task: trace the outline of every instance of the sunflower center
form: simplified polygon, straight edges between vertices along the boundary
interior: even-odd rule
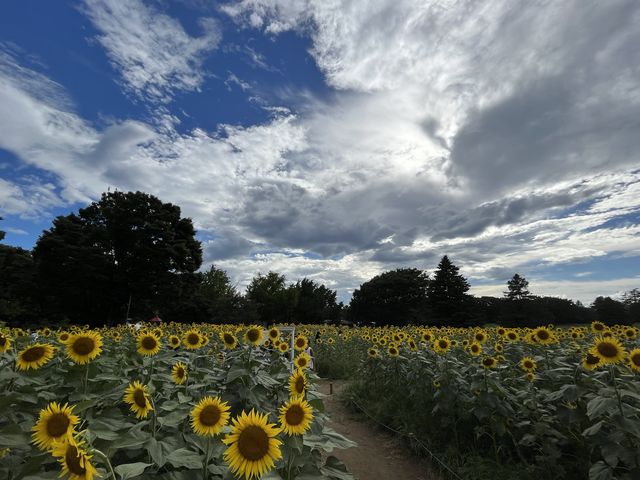
[[[6,345],[7,341],[5,337],[1,335],[0,336],[0,347],[4,347]]]
[[[146,402],[146,398],[143,390],[141,389],[137,389],[134,391],[133,398],[136,405],[142,408],[146,408],[147,404]]]
[[[635,354],[631,356],[631,360],[634,365],[639,366],[640,366],[640,354]]]
[[[488,367],[493,365],[494,361],[492,358],[486,358],[484,359],[483,360],[483,365]]]
[[[88,355],[94,350],[95,346],[95,341],[90,337],[84,336],[79,338],[73,343],[72,347],[74,352],[79,355]]]
[[[269,332],[269,336],[273,339],[277,338],[278,336],[278,331],[276,330],[272,330]]]
[[[618,348],[614,344],[607,342],[601,342],[597,347],[598,353],[607,358],[615,358],[618,354]]]
[[[259,337],[259,333],[257,329],[250,329],[247,334],[247,338],[250,342],[254,342],[258,341]]]
[[[480,350],[479,349],[478,345],[472,345],[471,348],[474,353],[476,353]]]
[[[46,427],[47,432],[50,437],[56,438],[61,436],[67,432],[68,427],[70,423],[69,419],[66,414],[60,413],[56,413],[51,416],[47,422]]]
[[[223,337],[224,343],[228,345],[230,345],[234,343],[234,338],[231,334],[227,333],[225,333]]]
[[[510,333],[509,332],[508,337],[510,340],[515,340],[516,336],[514,333]]]
[[[304,392],[305,384],[304,380],[302,377],[298,377],[295,382],[295,389],[297,393],[302,393]],[[640,356],[637,357],[639,357],[638,359],[640,362]]]
[[[252,461],[256,461],[261,459],[268,453],[269,447],[269,438],[266,432],[261,427],[253,425],[245,427],[239,437],[237,445],[241,455],[246,459]]]
[[[590,353],[588,353],[586,359],[586,363],[592,365],[598,364],[600,361],[599,357],[595,356]]]
[[[68,470],[73,474],[83,476],[86,472],[85,468],[82,466],[80,461],[81,459],[80,455],[76,447],[72,445],[68,445],[65,455],[65,459]]]
[[[307,365],[307,361],[306,358],[302,357],[298,357],[298,365],[302,367],[306,366]]]
[[[220,420],[221,416],[221,411],[217,406],[213,405],[208,405],[200,412],[199,419],[202,424],[206,426],[212,426],[216,424]]]
[[[299,348],[303,347],[305,342],[304,341],[303,339],[297,339],[296,342],[296,346]]]
[[[304,412],[302,408],[298,405],[291,405],[287,411],[285,415],[286,422],[291,426],[295,426],[301,424],[304,418]]]
[[[176,376],[181,379],[182,378],[185,376],[185,371],[183,367],[179,367],[176,372]]]
[[[43,357],[45,353],[45,349],[41,346],[35,346],[26,350],[22,355],[22,359],[26,362],[34,362],[39,360]]]
[[[69,336],[68,334],[64,333],[60,335],[60,339],[61,341],[65,341],[68,340]]]
[[[524,364],[525,368],[529,369],[533,368],[533,364],[532,362],[527,360],[527,361],[524,362]]]
[[[593,325],[594,330],[601,331],[604,329],[604,325],[600,324],[594,324],[594,327]]]
[[[189,343],[191,345],[196,345],[199,343],[200,339],[199,335],[195,333],[192,333],[187,336],[187,343]]]
[[[447,348],[448,345],[446,341],[442,340],[440,340],[439,343],[439,347],[443,349]]]
[[[157,347],[157,342],[154,337],[150,336],[144,336],[141,342],[142,347],[146,350],[153,350]]]
[[[545,340],[549,338],[549,334],[546,330],[542,330],[537,333],[538,338],[542,340]]]
[[[391,355],[395,355],[397,352],[398,351],[394,348],[390,348],[389,351],[389,352]]]

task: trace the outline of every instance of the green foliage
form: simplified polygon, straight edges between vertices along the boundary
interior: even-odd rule
[[[528,289],[529,282],[523,277],[516,273],[507,283],[507,291],[503,293],[508,299],[513,300],[520,300],[525,299],[529,297],[530,293]]]
[[[18,247],[13,247],[0,244],[0,319],[5,319],[9,321],[24,324],[36,319],[39,312],[39,307],[37,303],[37,288],[35,266],[30,252]]]
[[[459,273],[459,268],[452,263],[445,254],[442,258],[435,271],[433,280],[429,283],[428,290],[428,294],[429,302],[436,316],[443,319],[456,321],[464,320],[464,317],[470,304],[470,297],[465,293],[470,289],[469,284],[465,278]]]

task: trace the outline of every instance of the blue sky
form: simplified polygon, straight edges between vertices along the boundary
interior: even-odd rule
[[[55,216],[70,213],[98,198],[106,189],[141,190],[178,205],[194,220],[205,252],[205,267],[213,263],[227,270],[241,288],[257,273],[277,269],[291,281],[306,276],[329,285],[346,301],[358,284],[387,269],[410,266],[431,270],[446,253],[471,280],[474,294],[499,294],[515,271],[528,277],[533,293],[565,296],[590,303],[596,295],[613,295],[640,286],[640,55],[640,5],[633,0],[544,2],[381,0],[377,1],[255,0],[216,2],[204,0],[82,0],[63,2],[5,2],[0,8],[0,215],[8,244],[30,248]]]

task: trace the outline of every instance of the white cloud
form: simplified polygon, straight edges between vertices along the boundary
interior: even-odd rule
[[[202,18],[199,23],[203,33],[200,37],[193,37],[186,33],[179,21],[138,0],[86,0],[83,10],[100,33],[98,40],[105,50],[112,64],[121,74],[126,90],[141,98],[155,102],[169,102],[176,91],[198,91],[206,76],[202,65],[206,55],[217,47],[221,36],[219,27],[212,18]]]

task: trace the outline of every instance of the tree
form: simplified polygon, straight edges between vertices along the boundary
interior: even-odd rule
[[[453,320],[461,320],[469,314],[469,309],[471,297],[466,294],[470,287],[467,281],[459,272],[459,268],[452,263],[445,254],[442,258],[435,271],[433,280],[429,283],[428,292],[428,298],[434,312],[440,319]]]
[[[39,307],[36,300],[37,296],[37,287],[34,262],[30,252],[21,248],[4,245],[0,245],[0,319],[5,319],[14,324],[19,324],[36,320],[39,315]]]
[[[508,290],[505,292],[503,292],[506,297],[511,300],[520,300],[528,298],[530,295],[528,288],[529,282],[523,277],[516,273],[507,283]]]
[[[424,271],[413,268],[402,268],[382,273],[374,277],[354,291],[349,308],[349,317],[358,322],[372,322],[377,325],[403,325],[409,323],[422,323],[426,320],[427,292],[429,281],[429,277]]]
[[[622,296],[622,302],[625,306],[628,312],[631,321],[636,322],[640,321],[640,289],[636,288],[626,292]]]
[[[591,308],[596,311],[597,319],[606,324],[622,324],[626,322],[627,318],[626,319],[627,313],[624,304],[609,297],[598,296],[594,301]]]
[[[172,310],[193,295],[196,286],[194,274],[202,262],[201,243],[195,239],[195,232],[191,219],[183,218],[179,207],[142,192],[112,192],[103,194],[99,202],[95,202],[75,214],[57,217],[51,229],[42,233],[34,249],[34,257],[43,294],[53,314],[85,323],[97,323],[124,319],[128,312],[130,317],[147,318],[155,310]]]
[[[326,320],[330,320],[334,321],[338,319],[342,308],[336,303],[336,292],[307,278],[303,279],[292,285],[288,288],[294,292],[289,298],[295,299],[295,305],[293,305],[293,319],[295,322],[311,324],[318,324]]]
[[[198,293],[205,306],[205,318],[216,323],[234,323],[241,307],[242,299],[236,288],[232,285],[227,272],[212,265],[208,271],[200,274],[199,288]]]
[[[246,298],[254,306],[257,313],[258,319],[262,324],[267,325],[290,320],[291,312],[286,310],[289,303],[288,298],[289,294],[285,285],[285,276],[272,271],[271,271],[264,276],[259,272],[251,281],[246,290]]]
[[[5,236],[5,232],[1,230],[0,231],[0,241],[2,241],[3,240]],[[3,220],[3,217],[0,217],[0,220]]]

